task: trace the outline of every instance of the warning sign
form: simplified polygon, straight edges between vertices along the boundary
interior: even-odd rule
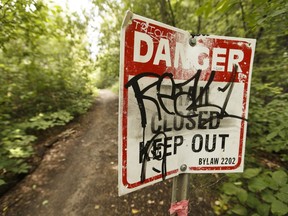
[[[254,52],[256,40],[251,39],[216,36],[194,36],[185,31],[128,12],[123,22],[121,38],[119,126],[119,195],[124,194],[177,175],[182,172],[193,173],[239,172],[243,171],[245,141],[248,112],[249,93]]]

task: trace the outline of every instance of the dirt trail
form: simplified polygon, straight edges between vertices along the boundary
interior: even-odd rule
[[[124,196],[118,197],[117,186],[117,151],[118,97],[108,90],[101,90],[96,102],[90,111],[77,122],[69,125],[67,129],[59,135],[60,139],[47,151],[41,163],[33,173],[29,175],[14,188],[7,193],[0,199],[1,209],[1,215],[10,216],[88,216],[90,215],[97,216],[133,215],[154,216],[169,215],[168,210],[170,205],[171,187],[171,180],[156,184]],[[192,201],[190,205],[194,210],[195,215],[210,215],[212,214],[201,196],[202,201],[196,198],[196,202]],[[197,214],[197,209],[193,208],[193,203],[202,209]]]

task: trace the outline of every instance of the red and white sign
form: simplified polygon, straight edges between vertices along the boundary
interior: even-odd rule
[[[251,39],[216,36],[191,36],[188,32],[127,12],[122,26],[121,43],[120,83],[119,126],[119,194],[122,195],[174,176],[182,172],[193,173],[242,172],[243,168],[246,131],[248,111],[249,93],[254,52],[256,40]]]

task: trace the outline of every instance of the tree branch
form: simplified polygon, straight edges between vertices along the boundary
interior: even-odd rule
[[[172,1],[168,0],[168,4],[171,16],[171,23],[175,28],[176,26],[176,22],[172,7],[171,2]]]
[[[242,22],[244,31],[245,31],[245,38],[247,35],[247,24],[245,20],[245,16],[244,7],[241,0],[239,2],[239,3],[241,11]]]

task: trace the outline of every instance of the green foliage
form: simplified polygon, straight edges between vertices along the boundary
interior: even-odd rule
[[[243,174],[235,174],[229,175],[229,181],[223,184],[221,191],[223,192],[219,200],[215,202],[214,209],[217,215],[257,215],[266,216],[271,215],[278,215],[280,216],[287,215],[288,211],[288,175],[284,170],[272,171],[259,168],[247,168]]]
[[[287,157],[286,153],[288,148],[287,138],[288,140],[288,114],[286,110],[288,103],[288,94],[283,92],[283,88],[275,87],[271,84],[261,84],[255,83],[252,87],[251,93],[252,95],[250,102],[250,114],[248,134],[249,138],[247,147],[251,151],[257,151],[262,150],[262,151],[278,153],[283,161],[287,161]]]
[[[61,7],[46,3],[40,0],[21,0],[13,1],[7,0],[0,3],[0,111],[0,179],[3,179],[5,175],[12,173],[24,173],[29,171],[27,160],[33,153],[33,144],[36,139],[36,135],[42,131],[52,127],[66,124],[76,115],[84,113],[92,103],[92,87],[89,75],[93,69],[88,46],[86,31],[88,20],[81,18],[76,14],[66,14]],[[1,180],[0,184],[5,183]]]
[[[70,121],[73,117],[70,113],[64,110],[61,111],[52,113],[41,113],[36,116],[29,119],[28,121],[21,124],[22,127],[27,129],[40,130],[45,130],[51,127],[57,126],[64,125]]]
[[[0,159],[0,178],[2,179],[8,173],[27,173],[29,170],[29,165],[24,160],[29,157],[33,154],[33,149],[31,143],[36,140],[36,137],[32,135],[27,135],[24,130],[20,129],[16,129],[16,127],[6,127],[0,134],[1,138]]]

